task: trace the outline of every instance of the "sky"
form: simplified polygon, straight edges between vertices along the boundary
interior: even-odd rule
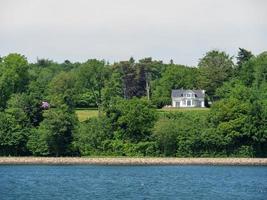
[[[91,58],[104,59],[110,62],[126,60],[133,56],[136,60],[147,57],[168,62],[172,59],[175,63],[193,66],[197,65],[198,61],[207,52],[214,49],[224,51],[232,56],[236,56],[239,47],[247,49],[256,55],[267,50],[267,0],[0,0],[0,56],[5,56],[10,53],[19,53],[25,55],[30,62],[36,62],[37,58],[47,58],[58,62],[62,62],[67,59],[73,62],[83,62]]]

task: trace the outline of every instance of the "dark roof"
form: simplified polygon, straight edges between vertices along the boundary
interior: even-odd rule
[[[204,98],[205,94],[205,90],[203,94],[203,90],[195,90],[185,89],[187,90],[181,89],[177,89],[179,90],[172,90],[172,97],[182,97],[182,94],[190,92],[193,92],[196,96],[196,97],[200,98]]]

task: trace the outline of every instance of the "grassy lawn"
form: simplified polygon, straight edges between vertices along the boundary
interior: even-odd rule
[[[208,108],[164,108],[160,109],[157,109],[158,112],[161,117],[165,116],[165,114],[172,113],[183,113],[191,115],[198,115],[198,114],[202,115],[206,115],[208,114],[210,109]]]
[[[98,115],[98,110],[95,108],[91,108],[93,109],[76,109],[76,113],[78,117],[78,120],[81,122],[86,120],[90,118],[97,117]]]
[[[84,121],[90,118],[97,117],[98,117],[98,110],[95,108],[89,108],[91,109],[86,108],[84,109],[76,109],[76,113],[80,122]],[[163,114],[169,112],[191,112],[193,111],[199,113],[205,113],[209,111],[209,108],[165,108],[161,109],[157,109],[157,111],[161,114]]]

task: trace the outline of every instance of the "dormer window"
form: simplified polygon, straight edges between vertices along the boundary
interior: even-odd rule
[[[185,97],[191,97],[191,94],[189,93],[185,95],[187,96]]]

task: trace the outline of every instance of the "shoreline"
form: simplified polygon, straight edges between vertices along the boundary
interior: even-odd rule
[[[177,158],[169,157],[167,158],[155,157],[98,157],[0,157],[0,165],[134,165],[180,165],[221,165],[244,166],[267,166],[267,158]]]

